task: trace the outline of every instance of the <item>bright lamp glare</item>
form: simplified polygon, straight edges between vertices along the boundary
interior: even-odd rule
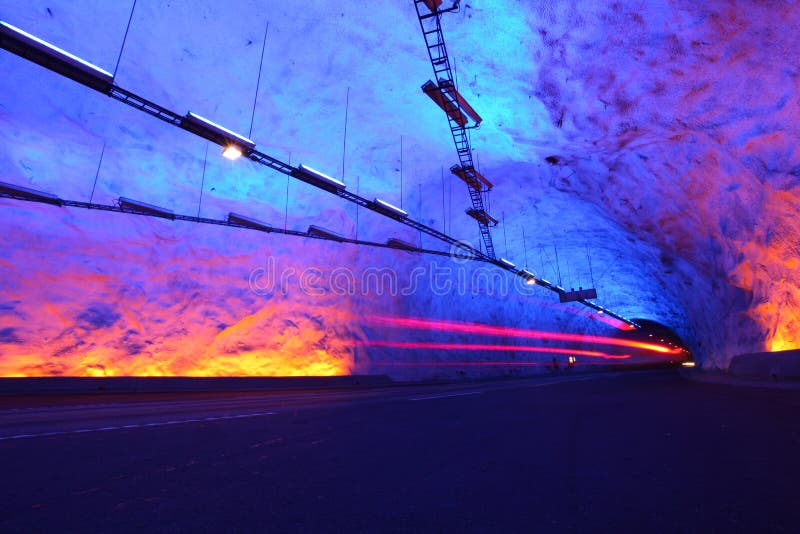
[[[242,152],[237,146],[233,145],[229,145],[222,151],[222,156],[230,160],[235,160],[242,156]]]

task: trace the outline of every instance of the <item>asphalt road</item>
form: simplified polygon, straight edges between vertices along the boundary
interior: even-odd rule
[[[672,371],[423,386],[298,392],[2,398],[0,411],[0,532],[220,531],[233,532],[546,532],[550,531],[643,532],[796,532],[800,521],[797,484],[800,479],[800,391],[756,389],[685,381]]]

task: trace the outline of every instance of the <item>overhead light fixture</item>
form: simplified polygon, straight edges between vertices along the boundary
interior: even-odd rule
[[[565,291],[559,295],[560,302],[564,303],[597,298],[597,293],[595,288],[591,288],[587,289],[580,288],[579,290]]]
[[[378,198],[374,198],[372,207],[370,206],[373,210],[381,212],[381,213],[393,215],[402,218],[408,218],[408,213],[400,208]]]
[[[236,160],[242,156],[242,151],[235,145],[231,144],[226,147],[225,148],[222,153],[222,156],[230,160]]]
[[[314,225],[310,225],[307,232],[309,235],[337,241],[342,241],[346,238],[338,233],[324,228],[319,226]]]
[[[168,209],[159,207],[154,205],[139,201],[123,197],[118,198],[118,204],[124,211],[157,216],[170,219],[175,219],[175,215],[173,211]]]
[[[329,191],[333,192],[346,189],[346,185],[342,182],[334,178],[312,168],[302,164],[300,164],[297,171],[292,173],[292,175],[306,182]]]
[[[423,0],[424,3],[432,13],[435,13],[442,3],[442,0]]]
[[[32,200],[61,206],[63,202],[60,198],[52,194],[9,183],[0,182],[0,195],[21,199]]]
[[[232,212],[228,214],[227,220],[229,223],[264,231],[269,231],[273,228],[269,224],[249,217]]]
[[[462,167],[458,165],[453,165],[450,169],[451,172],[463,181],[469,186],[477,191],[482,191],[483,189],[490,190],[493,188],[493,184],[481,174],[473,167]]]
[[[437,85],[432,81],[428,80],[421,88],[425,94],[431,98],[452,120],[462,127],[466,126],[468,122],[468,118],[460,111],[457,104],[445,96]]]
[[[525,278],[525,283],[528,285],[535,285],[536,283],[536,279],[534,274],[529,271],[525,269],[519,270],[519,274]]]
[[[229,159],[235,159],[240,156],[248,150],[254,149],[256,145],[253,141],[193,112],[188,112],[181,122],[180,127],[225,148],[222,155]]]
[[[482,119],[478,113],[473,109],[459,92],[458,92],[450,80],[440,80],[439,85],[440,89],[445,96],[456,102],[463,111],[472,118],[474,122],[478,125],[482,122]]]
[[[465,211],[469,216],[473,218],[479,222],[487,226],[496,226],[499,221],[488,214],[485,210],[474,209],[470,209]]]
[[[387,240],[387,245],[392,248],[414,251],[418,250],[418,247],[415,245],[397,238],[392,237]]]
[[[89,87],[102,92],[107,92],[113,83],[113,75],[107,71],[26,32],[4,21],[0,21],[0,46],[13,53]]]
[[[499,261],[499,263],[503,264],[508,267],[513,269],[514,267],[515,269],[515,264],[508,260],[504,258],[501,258],[497,261]]]

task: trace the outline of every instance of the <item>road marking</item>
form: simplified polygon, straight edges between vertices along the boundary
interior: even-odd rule
[[[278,414],[278,412],[269,411],[271,412],[264,412],[224,416],[212,417],[201,419],[192,419],[161,422],[155,422],[117,426],[110,426],[87,429],[81,429],[33,434],[22,434],[7,436],[0,436],[0,441],[42,437],[71,434],[77,434],[126,429],[147,428],[179,424],[184,424],[202,422],[209,422],[258,417]]]
[[[604,377],[602,376],[582,376],[580,377],[568,377],[532,384],[528,383],[524,384],[510,384],[507,386],[487,389],[482,391],[474,391],[459,393],[455,393],[415,397],[411,397],[406,400],[410,401],[416,401],[463,396],[478,395],[483,393],[492,392],[505,391],[509,389],[528,388],[538,388],[561,384],[592,380]]]
[[[417,397],[413,397],[407,399],[410,401],[417,401],[437,399],[463,396],[478,395],[484,393],[481,391],[473,391],[469,392],[446,394]]]

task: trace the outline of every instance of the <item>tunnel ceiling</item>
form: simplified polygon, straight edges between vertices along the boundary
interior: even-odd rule
[[[479,168],[496,186],[488,200],[491,213],[504,221],[493,233],[498,252],[550,280],[562,277],[564,287],[596,285],[601,302],[628,316],[656,321],[673,329],[707,364],[723,366],[736,353],[797,347],[800,312],[798,283],[800,158],[797,148],[799,46],[791,29],[800,26],[800,7],[790,2],[530,2],[500,0],[462,3],[459,11],[442,19],[460,90],[485,120],[471,135]],[[478,245],[477,227],[462,211],[469,203],[463,185],[441,175],[457,160],[443,114],[419,90],[432,74],[412,2],[207,2],[139,0],[118,66],[117,84],[181,113],[192,110],[241,133],[249,133],[265,27],[268,31],[251,137],[261,150],[292,163],[304,162],[342,179],[364,197],[378,196],[402,206],[414,217]],[[206,143],[4,52],[0,56],[0,169],[3,179],[85,200],[92,186],[101,149],[107,143],[94,199],[108,203],[121,195],[169,206],[181,213],[195,211]],[[291,215],[284,214],[285,177],[248,163],[222,160],[213,146],[206,166],[204,210],[239,211],[300,228],[319,219],[342,233],[354,233],[355,210],[339,200],[300,186],[292,188]],[[128,2],[9,0],[0,7],[0,17],[106,69],[114,71],[130,12]],[[413,232],[379,221],[359,229],[362,238],[414,237]]]

